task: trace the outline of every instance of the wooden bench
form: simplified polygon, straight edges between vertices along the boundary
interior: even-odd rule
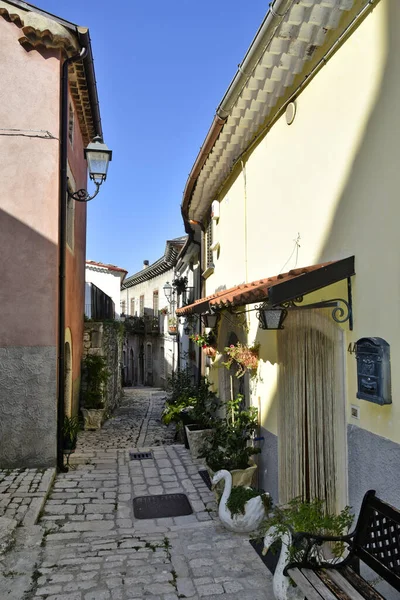
[[[304,553],[301,561],[288,564],[284,571],[297,585],[308,600],[382,600],[382,596],[363,579],[352,567],[361,561],[370,567],[381,579],[386,581],[398,591],[400,591],[400,511],[376,497],[374,490],[369,490],[364,497],[355,529],[351,534],[340,537],[320,536],[307,533],[299,533],[294,536],[293,545]],[[343,541],[346,545],[348,553],[344,559],[339,559],[336,563],[315,561],[315,549],[330,541]]]

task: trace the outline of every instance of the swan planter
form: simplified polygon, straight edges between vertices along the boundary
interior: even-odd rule
[[[251,498],[244,503],[243,513],[232,514],[227,505],[228,500],[231,494],[232,488],[232,477],[229,471],[225,470],[220,470],[213,476],[212,480],[213,486],[223,479],[224,483],[224,490],[219,505],[218,513],[221,523],[228,529],[235,532],[251,532],[258,528],[265,517],[265,506],[261,495]]]
[[[265,555],[270,547],[276,540],[280,539],[282,544],[280,555],[273,577],[273,589],[275,600],[304,600],[305,597],[298,587],[294,587],[290,582],[290,578],[284,575],[283,572],[285,567],[290,561],[289,551],[292,541],[292,537],[289,532],[281,533],[278,532],[276,527],[272,526],[268,530],[264,538],[264,545],[263,554]]]

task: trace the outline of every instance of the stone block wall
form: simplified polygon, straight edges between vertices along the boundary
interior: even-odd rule
[[[107,414],[117,407],[121,397],[122,389],[121,371],[122,359],[122,346],[123,338],[120,331],[120,323],[94,322],[84,322],[84,331],[83,358],[89,354],[102,356],[106,359],[107,367],[111,374],[107,384],[105,404]]]

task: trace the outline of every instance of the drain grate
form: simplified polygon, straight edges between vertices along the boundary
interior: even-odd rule
[[[212,483],[209,474],[207,470],[199,470],[199,474],[210,491],[212,488]]]
[[[149,452],[129,452],[130,461],[131,460],[136,460],[153,459],[153,456],[151,451]]]
[[[143,496],[134,498],[133,502],[134,516],[138,519],[148,519],[185,516],[194,513],[186,495],[184,494],[166,494],[161,495]]]

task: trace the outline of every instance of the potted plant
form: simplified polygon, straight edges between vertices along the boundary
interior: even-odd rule
[[[200,381],[196,388],[196,393],[191,399],[191,405],[187,410],[189,423],[185,424],[185,430],[191,455],[195,459],[200,457],[201,450],[206,440],[212,433],[215,420],[215,411],[218,401],[215,395],[210,388],[210,383],[206,377],[201,377]]]
[[[174,335],[176,335],[177,331],[177,322],[176,317],[172,317],[168,319],[168,330],[169,334]]]
[[[82,395],[82,406],[81,410],[84,418],[84,430],[100,429],[101,427],[105,411],[104,388],[111,374],[107,368],[105,358],[98,355],[87,355],[83,361]]]
[[[232,487],[240,485],[250,486],[257,466],[252,461],[252,457],[260,452],[260,449],[248,444],[258,427],[258,410],[254,407],[243,408],[243,396],[239,395],[226,403],[226,418],[215,420],[213,429],[201,451],[201,457],[205,459],[206,467],[212,479],[214,473],[222,469],[229,471],[232,476]],[[219,483],[216,488],[217,499],[222,492],[222,487]]]
[[[190,339],[197,345],[203,349],[204,353],[212,358],[215,358],[217,352],[216,347],[216,339],[215,334],[211,331],[212,332],[201,334],[195,334],[190,336]]]
[[[162,316],[166,316],[168,313],[168,308],[166,307],[164,307],[160,309],[160,313]]]
[[[353,516],[350,511],[350,507],[346,506],[338,515],[329,513],[326,509],[325,503],[322,499],[305,500],[300,497],[296,497],[284,505],[274,507],[265,520],[255,538],[259,540],[263,539],[264,546],[263,553],[265,555],[271,546],[276,547],[276,543],[280,543],[281,547],[280,554],[273,578],[273,588],[275,597],[295,597],[304,598],[304,596],[299,589],[298,596],[293,589],[294,584],[285,573],[285,567],[292,562],[302,562],[305,553],[308,549],[308,543],[304,544],[296,534],[307,532],[311,534],[336,537],[341,536],[348,530],[353,520]],[[343,554],[345,546],[342,540],[329,542],[329,562],[335,562]],[[317,564],[326,559],[323,548],[319,544],[311,545],[313,561]]]
[[[79,429],[79,421],[78,416],[74,416],[70,417],[65,414],[62,428],[63,450],[65,454],[73,452],[75,450],[77,441],[77,437]]]
[[[178,296],[182,294],[186,289],[188,282],[188,278],[185,276],[180,276],[182,277],[177,277],[172,281],[172,285],[176,290]]]
[[[239,342],[234,345],[232,344],[229,346],[224,348],[224,352],[228,355],[228,360],[222,363],[227,369],[231,368],[232,364],[236,364],[238,368],[235,374],[238,378],[243,376],[247,371],[251,376],[255,376],[257,371],[259,358],[259,344],[255,344],[252,346],[248,346]]]

